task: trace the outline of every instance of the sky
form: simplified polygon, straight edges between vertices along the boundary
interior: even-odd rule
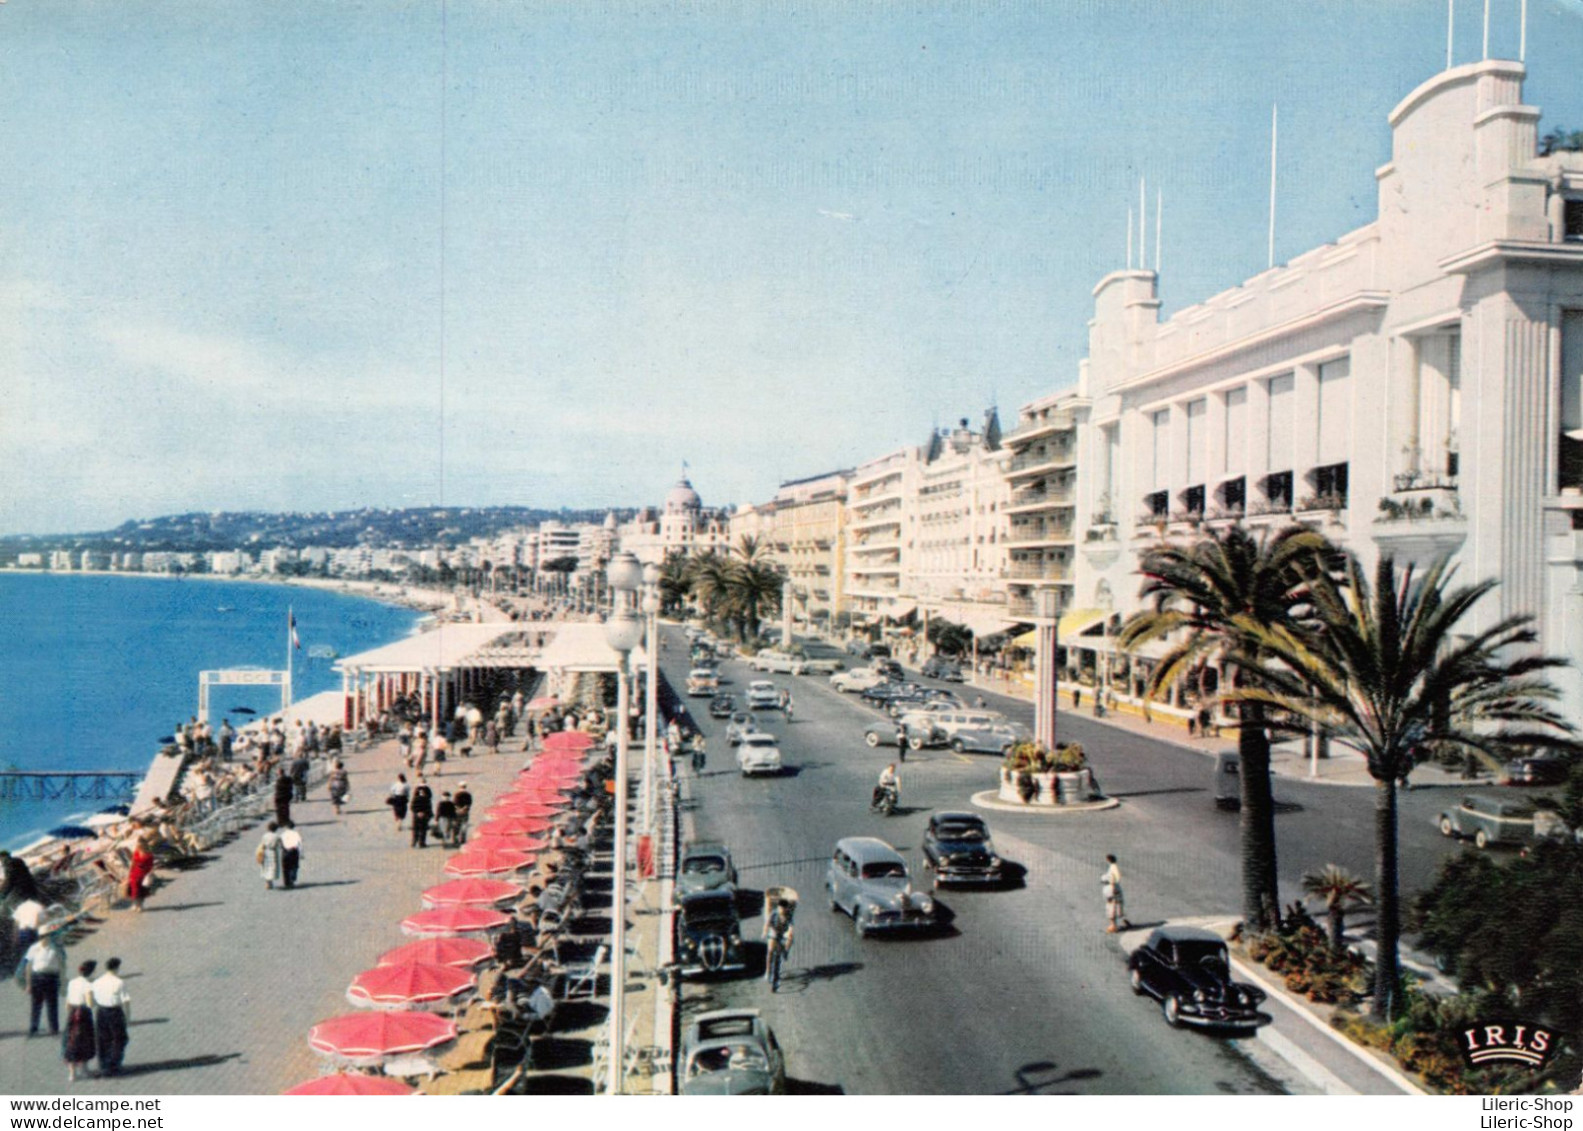
[[[1276,261],[1285,260],[1375,219],[1374,170],[1389,157],[1388,111],[1446,64],[1447,0],[967,0],[913,3],[846,0],[274,0],[8,0],[0,19],[0,533],[73,533],[172,512],[501,504],[588,507],[657,504],[686,464],[706,505],[765,501],[780,482],[864,462],[995,405],[1007,421],[1021,404],[1075,383],[1098,279],[1127,265],[1128,210],[1147,181],[1147,252],[1154,267],[1155,193],[1164,192],[1159,264],[1165,317],[1265,269],[1271,104],[1280,103]],[[1583,128],[1583,0],[1529,0],[1526,102],[1544,109],[1542,127]],[[1483,0],[1454,0],[1456,64],[1480,59]],[[1520,0],[1491,0],[1491,56],[1516,57]]]

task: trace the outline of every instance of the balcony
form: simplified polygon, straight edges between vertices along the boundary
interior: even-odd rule
[[[855,517],[849,528],[854,532],[864,530],[873,529],[884,526],[899,526],[902,519],[902,509],[899,505],[885,508],[878,512]]]
[[[1076,444],[1054,445],[1042,451],[1030,451],[1015,456],[1009,464],[1007,472],[1008,477],[1015,478],[1076,466]]]
[[[1042,562],[1023,562],[1013,561],[1003,572],[1003,576],[1011,580],[1024,581],[1071,581],[1071,567],[1069,563],[1056,561]]]
[[[1036,603],[1032,597],[1013,597],[1007,602],[1006,611],[1009,617],[1022,620],[1032,620],[1038,617]],[[1059,608],[1058,612],[1065,613],[1065,602]]]
[[[1456,552],[1466,539],[1468,523],[1452,478],[1452,485],[1414,486],[1380,499],[1371,534],[1382,549],[1401,556],[1429,557]]]
[[[1048,486],[1042,484],[1038,486],[1013,490],[1010,500],[1002,513],[1015,513],[1046,508],[1069,506],[1075,503],[1075,492],[1071,485]]]
[[[1073,527],[1071,523],[1048,522],[1019,524],[1011,527],[1003,542],[1009,547],[1027,547],[1054,544],[1063,544],[1073,542]]]
[[[1004,434],[1002,438],[1002,444],[1009,447],[1030,443],[1040,438],[1072,431],[1075,426],[1070,416],[1062,414],[1047,419],[1030,421]]]

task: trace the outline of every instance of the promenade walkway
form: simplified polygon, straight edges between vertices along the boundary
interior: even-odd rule
[[[69,963],[120,955],[132,1005],[131,1035],[124,1076],[67,1083],[58,1040],[26,1037],[27,996],[10,986],[0,988],[0,1094],[272,1094],[319,1073],[320,1059],[306,1045],[306,1034],[315,1021],[352,1010],[343,995],[352,978],[387,950],[410,940],[399,931],[399,920],[421,908],[420,891],[445,880],[446,848],[411,849],[382,800],[401,765],[394,739],[346,757],[353,798],[344,816],[335,818],[321,784],[292,812],[306,843],[301,885],[293,891],[265,890],[253,858],[261,827],[254,827],[184,871],[167,871],[143,914],[118,909],[68,950]],[[478,815],[523,764],[520,738],[496,755],[450,760],[431,781],[437,794],[468,780]]]

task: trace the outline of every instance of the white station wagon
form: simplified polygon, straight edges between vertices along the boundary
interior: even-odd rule
[[[744,777],[762,774],[779,775],[783,768],[782,756],[774,735],[764,732],[751,732],[744,736],[735,753],[740,772]]]

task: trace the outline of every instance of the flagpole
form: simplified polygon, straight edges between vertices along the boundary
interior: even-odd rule
[[[288,628],[286,640],[287,662],[286,701],[283,705],[283,711],[289,708],[292,697],[292,686],[294,671],[293,658],[294,612],[293,606],[288,605]]]

